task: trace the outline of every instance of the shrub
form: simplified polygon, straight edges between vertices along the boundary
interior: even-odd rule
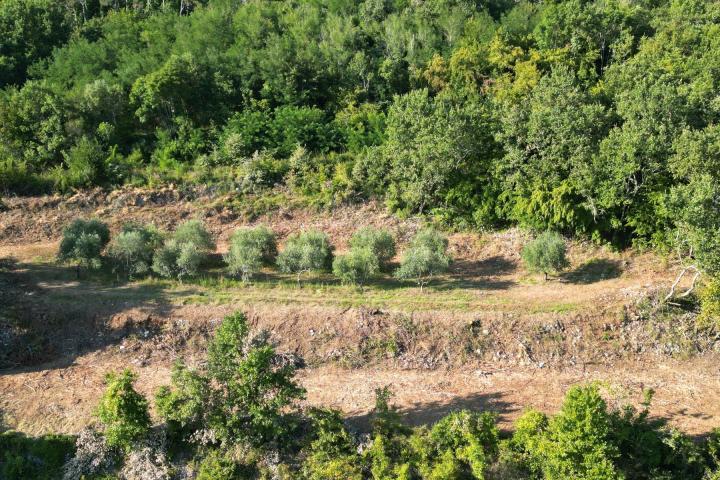
[[[371,227],[367,227],[357,230],[350,239],[350,245],[351,249],[362,249],[366,248],[371,250],[377,258],[379,263],[382,268],[386,268],[389,262],[396,255],[396,248],[395,241],[391,233],[384,229],[378,229]]]
[[[200,220],[189,220],[179,225],[174,232],[171,237],[176,243],[181,244],[190,243],[195,245],[198,250],[206,252],[212,252],[215,248],[215,243],[211,235]]]
[[[96,410],[96,415],[105,427],[105,435],[108,445],[118,447],[128,452],[133,443],[147,434],[150,426],[150,419],[147,400],[132,387],[137,376],[127,369],[119,374],[108,373],[105,380],[107,387]]]
[[[558,272],[568,266],[568,262],[566,258],[566,247],[564,239],[558,233],[547,231],[542,234],[525,246],[522,251],[521,256],[525,264],[526,268],[532,272],[539,272],[544,273],[546,281],[548,277],[548,273]]]
[[[333,253],[332,255],[333,248],[330,243],[328,236],[324,233],[313,230],[293,235],[287,241],[284,249],[277,258],[277,263],[279,268],[282,272],[297,274],[299,283],[301,273],[315,271],[326,271],[330,269],[332,265]]]
[[[64,228],[57,258],[61,261],[74,261],[78,267],[78,277],[80,267],[96,269],[102,265],[101,258],[101,253],[109,241],[110,237],[109,229],[105,223],[95,219],[85,220],[81,219],[77,219],[68,226]]]
[[[359,480],[363,479],[360,459],[351,436],[345,427],[340,412],[332,410],[323,410],[317,409],[311,411],[309,415],[312,422],[313,437],[310,443],[308,453],[303,466],[304,477],[310,480]]]
[[[63,152],[64,162],[67,168],[58,166],[51,171],[51,177],[54,179],[55,189],[61,192],[67,192],[74,189],[88,187],[96,184],[102,174],[102,163],[105,156],[101,146],[93,139],[82,138],[66,152]]]
[[[304,398],[304,390],[294,382],[295,366],[278,355],[268,341],[267,335],[249,336],[249,328],[244,314],[238,312],[225,318],[216,332],[208,347],[208,358],[207,367],[200,371],[188,371],[181,365],[176,365],[171,386],[163,388],[158,392],[157,400],[158,408],[162,416],[176,425],[186,426],[196,437],[208,433],[213,442],[218,441],[228,444],[247,443],[259,447],[269,442],[287,441],[296,424],[291,410],[296,400]]]
[[[379,262],[377,256],[368,248],[354,248],[348,254],[336,257],[333,263],[333,273],[345,284],[359,285],[362,286],[373,276],[379,271]]]
[[[230,240],[230,247],[224,259],[228,266],[228,271],[233,275],[240,275],[244,282],[248,280],[264,266],[269,266],[273,264],[277,255],[277,245],[274,233],[266,227],[260,226],[255,228],[242,228],[235,231]]]
[[[236,463],[221,452],[217,450],[211,450],[203,459],[200,464],[198,469],[197,480],[225,480],[237,478],[238,467]]]
[[[215,248],[215,244],[210,234],[199,220],[189,220],[178,227],[164,246],[157,250],[153,262],[152,269],[161,276],[169,278],[183,278],[197,275],[203,263],[207,261],[210,253]]]
[[[436,423],[431,430],[422,429],[413,436],[411,442],[418,469],[423,478],[431,479],[460,478],[469,478],[482,479],[487,465],[498,454],[498,433],[494,415],[487,413],[475,413],[465,410],[451,413]]]
[[[395,273],[396,278],[402,280],[406,280],[410,279],[415,280],[422,290],[425,285],[429,282],[431,278],[440,273],[447,271],[451,260],[447,252],[448,241],[446,237],[437,231],[431,229],[427,229],[418,233],[413,239],[409,247],[404,254],[399,268]]]
[[[698,318],[698,323],[702,326],[720,326],[720,278],[714,278],[700,291],[700,303],[701,307],[700,314]]]
[[[11,431],[0,434],[0,479],[28,479],[47,480],[59,478],[62,472],[62,467],[66,457],[73,452],[73,438],[69,436],[49,434],[34,438],[19,432]]]
[[[162,237],[159,231],[153,226],[147,226],[136,224],[126,224],[118,235],[113,239],[108,250],[108,254],[114,261],[118,269],[130,277],[147,274],[150,270],[152,265],[154,252],[160,246]]]

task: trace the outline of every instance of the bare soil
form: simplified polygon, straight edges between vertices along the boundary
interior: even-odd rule
[[[246,311],[254,327],[270,330],[280,350],[296,353],[307,363],[298,376],[308,392],[306,404],[339,407],[359,426],[365,426],[377,386],[391,385],[399,405],[413,424],[431,421],[449,410],[466,407],[496,410],[505,426],[528,406],[555,412],[570,384],[597,380],[606,384],[611,401],[638,401],[643,387],[657,390],[652,412],[690,434],[702,434],[720,425],[720,405],[715,399],[720,383],[719,342],[714,334],[695,331],[692,311],[660,307],[652,301],[673,279],[676,266],[653,255],[630,251],[615,252],[589,244],[575,243],[570,248],[571,269],[546,283],[522,269],[518,254],[527,236],[518,230],[486,234],[452,234],[451,249],[455,260],[452,270],[421,294],[416,287],[385,279],[361,292],[335,284],[330,278],[309,279],[299,287],[272,273],[250,286],[212,278],[188,284],[149,281],[121,282],[109,275],[88,274],[78,282],[72,270],[52,262],[62,227],[76,217],[96,216],[108,222],[115,231],[126,221],[152,222],[167,229],[188,218],[202,218],[219,240],[218,253],[225,251],[227,238],[240,225],[265,223],[283,237],[302,228],[319,228],[329,233],[340,252],[346,248],[350,234],[361,225],[389,227],[403,244],[422,224],[418,219],[402,220],[389,215],[377,204],[337,208],[329,212],[283,207],[249,219],[230,208],[238,200],[204,191],[180,192],[170,189],[159,191],[86,192],[72,197],[11,198],[4,201],[10,210],[0,213],[0,365],[0,410],[7,425],[33,434],[52,431],[74,433],[93,420],[92,411],[102,391],[104,373],[131,366],[139,375],[138,389],[149,395],[168,381],[171,364],[180,356],[192,363],[202,360],[207,340],[223,316],[235,310]]]

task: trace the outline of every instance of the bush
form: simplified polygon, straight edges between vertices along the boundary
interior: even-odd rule
[[[362,480],[361,460],[357,452],[356,447],[351,436],[345,427],[340,412],[332,410],[323,410],[317,409],[311,411],[309,415],[312,422],[312,438],[303,468],[304,478],[311,480]]]
[[[200,220],[190,220],[180,225],[175,231],[165,245],[156,251],[152,267],[153,271],[164,277],[181,279],[197,275],[202,264],[206,262],[211,251],[215,249],[215,244],[210,234]]]
[[[448,270],[451,259],[447,252],[448,241],[446,237],[437,231],[431,229],[427,229],[418,233],[413,239],[409,247],[404,254],[399,268],[395,273],[396,278],[402,280],[406,280],[410,279],[415,280],[422,290],[432,277]]]
[[[566,247],[564,239],[558,233],[547,231],[526,245],[523,249],[521,255],[527,269],[532,272],[539,272],[544,273],[546,281],[548,277],[548,273],[558,272],[567,267],[569,263],[566,258]]]
[[[266,227],[261,226],[253,228],[241,228],[235,231],[231,238],[228,252],[224,257],[229,273],[233,275],[240,275],[243,281],[247,281],[264,266],[269,266],[273,264],[277,255],[277,245],[274,233]]]
[[[246,317],[240,312],[225,317],[208,347],[208,358],[207,367],[200,371],[189,371],[180,364],[175,366],[171,386],[162,388],[157,395],[158,410],[163,417],[177,425],[185,427],[196,437],[208,436],[208,441],[229,444],[248,443],[254,446],[262,446],[270,442],[279,442],[287,446],[296,424],[292,412],[295,401],[304,397],[304,390],[294,382],[295,366],[278,355],[268,341],[267,334],[250,337]]]
[[[211,450],[203,459],[200,464],[198,469],[197,480],[227,480],[237,478],[238,467],[234,461],[218,450]]]
[[[700,304],[701,308],[698,320],[699,325],[704,326],[709,326],[720,327],[720,278],[714,278],[700,291]]]
[[[155,251],[160,246],[162,239],[160,232],[153,226],[147,226],[136,224],[126,224],[121,231],[113,240],[110,244],[108,251],[109,256],[114,260],[117,269],[123,272],[131,278],[136,276],[143,275],[149,272],[151,268]]]
[[[366,248],[371,250],[377,258],[379,263],[382,268],[387,268],[388,264],[396,254],[396,248],[395,241],[391,233],[384,229],[378,229],[371,227],[367,227],[357,230],[350,239],[350,245],[351,249],[362,249]]]
[[[332,252],[333,248],[326,234],[315,230],[311,230],[297,234],[291,236],[287,241],[284,249],[277,258],[277,263],[280,270],[285,273],[292,273],[297,274],[299,283],[301,274],[313,271],[326,271],[330,269],[332,265],[333,256]]]
[[[336,257],[333,263],[333,273],[345,284],[358,285],[362,286],[373,276],[379,271],[379,262],[377,256],[368,248],[354,248],[348,254]]]
[[[171,237],[176,243],[181,244],[190,243],[195,245],[198,250],[210,253],[215,249],[215,243],[211,235],[200,220],[189,220],[179,225],[174,232]]]
[[[61,261],[72,261],[77,263],[79,277],[79,267],[98,269],[102,265],[101,258],[101,253],[109,241],[110,237],[109,229],[105,223],[95,219],[85,220],[81,219],[77,219],[68,226],[64,228],[57,258]]]
[[[51,176],[54,182],[56,191],[67,192],[74,189],[89,187],[98,183],[99,178],[102,174],[102,165],[105,155],[100,145],[93,139],[82,138],[72,147],[67,152],[63,152],[64,162],[67,168],[58,166],[51,171]]]
[[[150,419],[147,400],[132,387],[137,376],[127,369],[119,374],[108,373],[105,380],[107,386],[96,411],[96,415],[105,427],[105,435],[108,445],[118,447],[125,451],[129,451],[133,443],[147,434],[150,426]]]
[[[62,468],[66,457],[74,451],[74,442],[73,437],[62,435],[56,435],[50,434],[35,438],[27,436],[19,432],[10,431],[0,434],[0,478],[10,480],[35,479],[40,480],[60,478],[62,473]]]

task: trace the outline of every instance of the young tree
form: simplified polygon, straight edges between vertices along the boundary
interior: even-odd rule
[[[240,275],[243,281],[247,281],[264,266],[271,266],[275,261],[277,254],[277,245],[274,233],[264,225],[253,228],[241,228],[235,231],[230,240],[229,252],[223,256],[229,272],[234,275]]]
[[[277,262],[279,269],[285,273],[295,273],[299,284],[301,274],[313,271],[326,271],[330,269],[332,265],[333,255],[333,248],[328,237],[325,233],[315,230],[311,230],[297,234],[291,236],[286,243],[284,250],[278,255]]]
[[[210,234],[200,220],[190,220],[180,225],[163,247],[157,250],[153,262],[152,269],[161,276],[180,279],[197,275],[202,264],[207,261],[211,251],[215,249],[215,244]]]
[[[562,236],[554,232],[547,231],[540,235],[535,239],[528,243],[523,249],[521,255],[527,269],[533,272],[540,272],[544,273],[546,282],[548,278],[548,273],[554,272],[558,272],[567,267],[569,263],[566,257],[566,245]]]
[[[381,268],[385,269],[396,253],[396,248],[395,241],[391,233],[385,229],[378,229],[371,227],[365,227],[356,231],[352,236],[349,243],[352,250],[357,249],[368,249],[376,256]]]
[[[174,424],[192,432],[208,432],[217,441],[229,444],[247,442],[258,447],[274,441],[287,440],[295,425],[292,409],[296,401],[303,398],[305,391],[294,382],[295,366],[277,354],[265,335],[250,336],[250,331],[245,315],[238,312],[225,317],[208,347],[208,361],[206,367],[198,371],[192,371],[179,364],[174,369],[171,386],[161,388],[157,395],[157,405],[161,415]]]
[[[80,267],[96,269],[100,268],[102,251],[109,241],[110,237],[109,229],[105,223],[95,219],[86,220],[78,219],[63,229],[63,234],[58,253],[58,259],[61,261],[73,261],[76,265],[76,272],[78,279],[80,275]]]
[[[417,233],[411,242],[409,247],[405,252],[400,266],[395,273],[396,278],[403,280],[413,279],[420,286],[421,292],[426,284],[438,274],[448,270],[451,259],[447,252],[448,240],[444,235],[432,229],[426,229]]]
[[[177,227],[171,237],[173,240],[179,244],[192,243],[201,251],[208,253],[215,249],[215,243],[210,233],[205,227],[202,221],[198,220],[188,220]]]
[[[115,261],[116,267],[130,277],[130,278],[148,273],[151,269],[154,254],[157,248],[161,245],[162,237],[159,231],[153,226],[146,226],[138,224],[126,224],[118,235],[111,241],[108,251],[109,256]]]
[[[108,444],[129,451],[134,441],[143,437],[148,431],[150,427],[150,419],[147,400],[132,387],[137,376],[127,369],[119,374],[108,373],[105,380],[107,387],[96,410],[96,415],[105,427],[105,436]]]
[[[339,278],[344,284],[358,285],[362,288],[365,283],[380,270],[379,260],[375,253],[369,248],[353,248],[348,254],[336,257],[333,263],[333,274]]]

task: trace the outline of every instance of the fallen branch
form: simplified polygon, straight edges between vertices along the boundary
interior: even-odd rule
[[[666,302],[674,297],[676,288],[682,279],[688,271],[694,271],[695,273],[690,288],[681,294],[680,297],[686,297],[694,290],[697,280],[701,273],[699,269],[695,265],[691,265],[683,268],[683,269],[676,278],[671,287],[670,291],[664,299],[663,301]]]

